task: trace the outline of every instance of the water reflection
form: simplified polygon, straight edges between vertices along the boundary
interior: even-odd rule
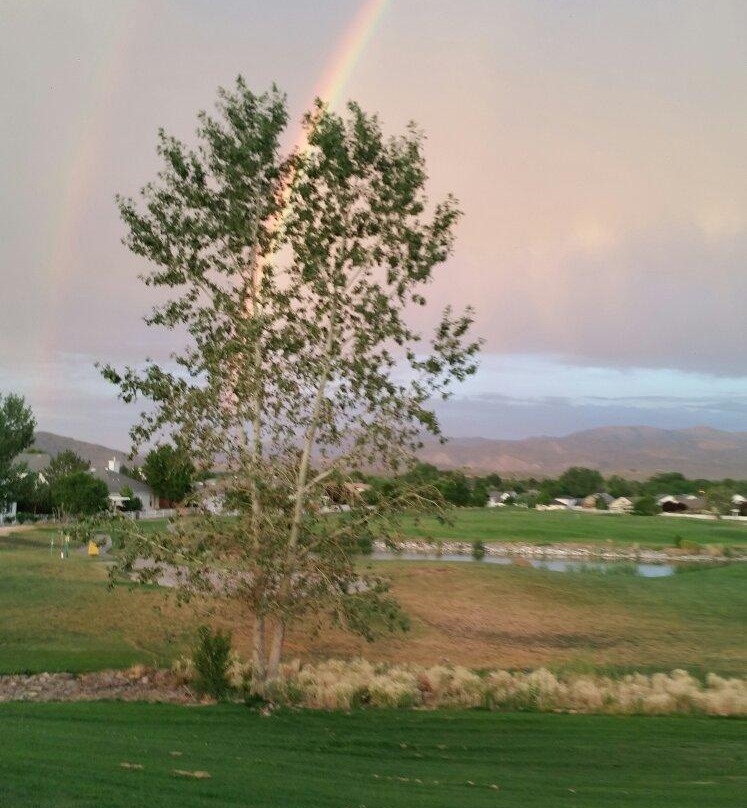
[[[519,556],[497,555],[486,555],[478,561],[468,555],[407,552],[395,553],[376,551],[370,556],[374,559],[386,561],[390,560],[423,561],[431,560],[438,561],[463,562],[527,566],[557,572],[596,572],[604,574],[631,574],[649,578],[666,577],[675,573],[675,566],[671,564],[616,561],[590,561],[563,559],[529,559]]]

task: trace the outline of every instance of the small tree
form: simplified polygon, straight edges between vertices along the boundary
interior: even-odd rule
[[[6,396],[0,395],[0,514],[8,503],[16,499],[25,471],[24,465],[15,462],[16,456],[32,445],[36,423],[31,409],[27,406],[23,397],[11,393]]]
[[[635,500],[634,505],[633,513],[637,515],[644,515],[648,516],[657,515],[660,511],[660,509],[655,498],[650,495],[646,495]]]
[[[71,450],[66,450],[56,455],[50,462],[45,473],[45,477],[49,480],[50,484],[58,479],[74,472],[87,472],[90,467],[89,461],[83,458]]]
[[[126,512],[134,512],[142,510],[142,502],[140,498],[136,496],[132,488],[128,486],[125,486],[121,489],[120,494],[124,499],[122,509]]]
[[[143,473],[147,483],[159,497],[174,502],[181,502],[192,489],[195,469],[186,452],[169,445],[162,445],[155,448],[148,453],[143,466]]]
[[[466,340],[472,316],[445,311],[428,345],[411,324],[411,312],[425,304],[423,288],[451,250],[458,209],[451,197],[434,206],[427,217],[422,136],[412,125],[401,137],[385,139],[378,121],[351,103],[344,119],[318,103],[304,119],[307,147],[281,158],[279,145],[287,120],[284,98],[276,91],[256,97],[239,78],[234,92],[221,91],[217,118],[201,114],[197,151],[162,133],[158,149],[164,163],[158,182],[145,186],[143,210],[127,199],[119,200],[131,250],[155,265],[145,283],[172,290],[172,301],[154,309],[149,324],[184,329],[191,343],[175,357],[179,373],[151,362],[144,371],[103,369],[127,402],[143,396],[154,405],[132,432],[135,445],[165,434],[207,468],[218,455],[228,468],[239,519],[178,522],[174,532],[165,536],[138,535],[122,558],[126,570],[138,554],[185,569],[182,596],[197,591],[237,597],[254,616],[254,669],[259,680],[277,675],[287,627],[303,616],[329,614],[339,623],[370,638],[380,628],[404,625],[383,580],[357,571],[352,553],[366,536],[397,538],[387,518],[403,509],[432,507],[439,495],[413,482],[372,507],[353,486],[345,487],[348,512],[343,520],[327,515],[325,487],[336,476],[348,481],[357,468],[374,465],[394,473],[408,466],[424,432],[439,434],[438,423],[428,404],[432,397],[447,396],[452,382],[473,372],[477,344]]]
[[[708,509],[717,516],[728,514],[734,506],[732,500],[734,492],[729,488],[723,485],[713,485],[706,493],[706,500]]]

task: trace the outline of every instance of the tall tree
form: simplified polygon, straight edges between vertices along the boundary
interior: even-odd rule
[[[352,103],[343,118],[319,103],[303,118],[307,145],[283,159],[278,146],[287,122],[285,99],[276,90],[257,97],[239,79],[234,92],[220,91],[217,117],[201,114],[196,151],[161,132],[158,150],[165,164],[157,182],[144,188],[144,209],[128,199],[119,200],[131,250],[155,264],[145,283],[172,290],[172,300],[154,309],[150,324],[185,329],[192,341],[176,357],[177,370],[150,363],[144,371],[103,369],[127,401],[143,396],[154,405],[131,432],[136,445],[164,433],[206,466],[218,455],[228,465],[238,520],[206,520],[193,539],[189,522],[167,537],[138,536],[123,557],[125,566],[141,554],[185,568],[183,593],[212,589],[241,598],[254,617],[254,668],[259,681],[277,674],[287,627],[301,616],[330,612],[339,623],[370,637],[376,627],[399,624],[398,612],[382,580],[356,572],[352,550],[365,535],[395,535],[385,517],[401,508],[423,505],[426,498],[411,488],[369,507],[355,487],[344,485],[356,468],[373,465],[399,470],[407,466],[424,430],[439,435],[439,425],[427,402],[434,396],[448,396],[451,383],[473,372],[477,343],[466,340],[472,313],[444,312],[428,345],[411,324],[411,313],[425,304],[423,289],[449,254],[459,210],[450,196],[427,214],[422,136],[413,125],[397,138],[385,138],[377,120]],[[327,515],[325,487],[331,479],[342,479],[350,511],[344,520]]]
[[[16,457],[32,444],[36,423],[31,408],[27,406],[23,397],[14,394],[0,395],[0,511],[9,502],[14,500],[24,469],[22,465],[15,462]]]
[[[146,481],[157,495],[162,498],[174,502],[181,502],[192,489],[194,474],[194,467],[186,452],[165,444],[152,449],[148,454],[143,465],[143,473]]]
[[[574,466],[566,470],[558,479],[558,483],[563,492],[573,497],[584,497],[588,495],[602,491],[604,485],[604,481],[601,474],[596,470],[584,467]]]

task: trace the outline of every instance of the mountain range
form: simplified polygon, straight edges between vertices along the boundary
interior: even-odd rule
[[[618,474],[633,478],[644,478],[661,471],[678,471],[690,477],[747,479],[747,432],[727,432],[706,427],[672,430],[641,426],[612,426],[581,431],[562,437],[541,436],[517,440],[503,440],[480,438],[453,438],[443,445],[430,439],[420,452],[420,458],[444,469],[463,469],[473,472],[495,472],[509,475],[542,477],[555,476],[570,466],[580,465],[598,469],[605,475]],[[35,448],[53,456],[66,449],[71,449],[97,467],[103,467],[112,456],[125,465],[131,464],[126,452],[40,430],[35,437]]]
[[[442,445],[430,440],[420,452],[420,458],[445,469],[463,468],[475,472],[492,472],[538,477],[555,476],[571,466],[577,465],[595,468],[605,475],[616,474],[631,478],[644,478],[661,471],[678,471],[689,477],[712,479],[732,478],[747,479],[747,432],[727,432],[706,427],[672,430],[642,426],[612,426],[585,430],[562,437],[541,436],[517,440],[499,440],[480,438],[455,438]]]

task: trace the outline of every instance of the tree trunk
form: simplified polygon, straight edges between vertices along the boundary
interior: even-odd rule
[[[285,623],[279,620],[273,633],[267,669],[267,680],[271,681],[279,677],[279,670],[285,638]]]
[[[265,617],[258,615],[255,619],[253,638],[253,652],[254,678],[258,681],[264,683],[267,677],[267,658],[265,646]]]

